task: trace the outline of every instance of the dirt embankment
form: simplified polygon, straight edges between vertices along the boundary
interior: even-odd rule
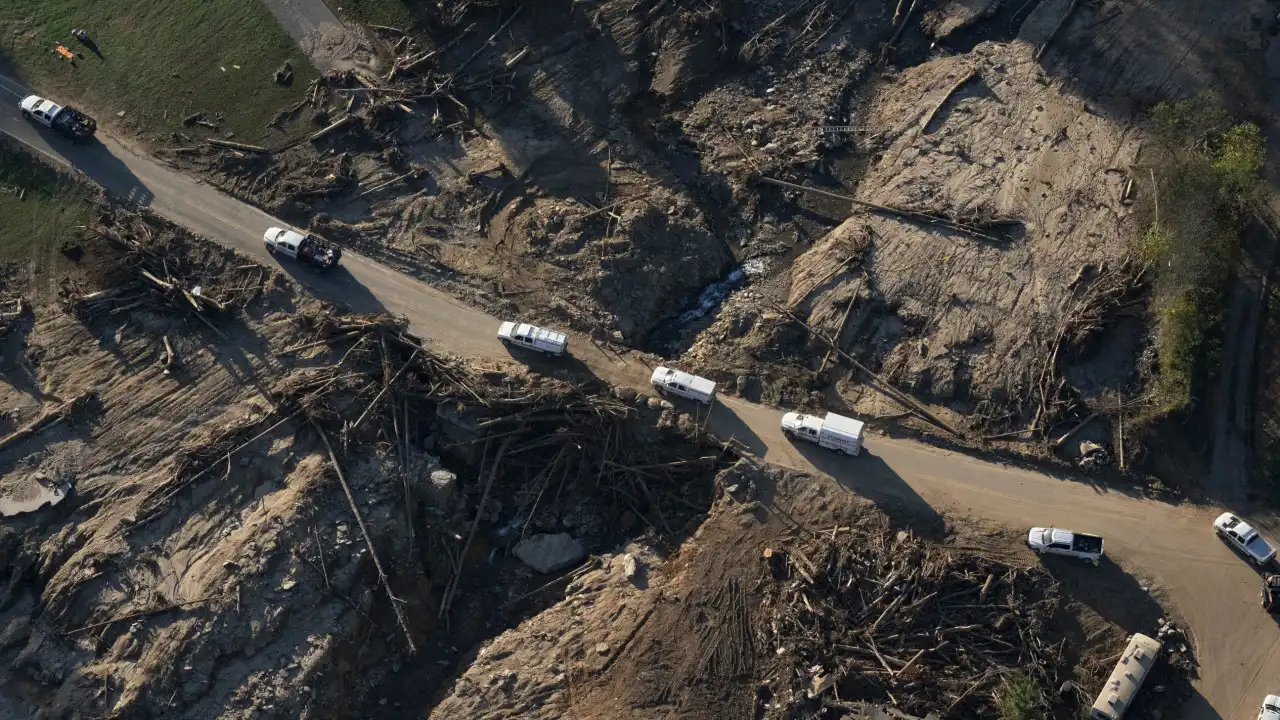
[[[891,705],[914,716],[945,712],[957,717],[994,717],[1000,700],[1019,677],[1029,678],[1039,710],[1074,718],[1101,684],[1128,635],[1090,609],[1089,582],[1065,565],[1035,563],[1006,536],[958,536],[927,542],[891,528],[881,512],[826,481],[744,461],[717,478],[718,497],[707,519],[677,555],[665,559],[636,543],[601,558],[599,566],[576,577],[566,588],[564,600],[479,647],[469,665],[428,713],[431,718],[688,717],[800,718],[824,711],[840,718],[864,703]],[[1164,633],[1169,648],[1153,680],[1164,689],[1146,697],[1134,716],[1156,718],[1190,694],[1187,671],[1195,665],[1177,630]],[[1160,609],[1145,593],[1129,600],[1134,617],[1154,635],[1162,622]]]

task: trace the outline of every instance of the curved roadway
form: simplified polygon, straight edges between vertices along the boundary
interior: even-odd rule
[[[870,437],[863,457],[846,459],[789,444],[778,431],[779,410],[724,396],[713,413],[709,427],[721,437],[734,437],[768,461],[824,475],[880,504],[898,519],[926,532],[942,527],[941,513],[979,518],[1015,528],[1051,524],[1103,535],[1115,564],[1100,567],[1099,582],[1139,584],[1171,601],[1191,627],[1201,664],[1197,693],[1182,715],[1197,720],[1254,718],[1265,694],[1280,693],[1280,628],[1259,608],[1259,576],[1211,533],[1212,508],[1169,505],[985,461],[906,440]],[[73,167],[117,196],[147,206],[189,229],[293,274],[300,268],[275,262],[260,242],[263,229],[280,221],[132,150],[108,136],[86,146],[73,146],[21,120],[15,103],[25,89],[0,75],[0,130],[56,161]],[[403,275],[351,252],[344,257],[345,271],[322,277],[304,270],[295,277],[316,295],[364,312],[384,311],[408,316],[414,331],[442,350],[462,355],[502,359],[508,353],[493,337],[498,320]],[[572,339],[573,358],[557,364],[530,361],[550,373],[587,371],[615,383],[646,389],[649,369],[635,359],[606,352],[582,338]],[[1103,616],[1128,626],[1134,586],[1109,602],[1105,583],[1090,604]],[[1129,626],[1126,631],[1154,632],[1154,627]]]

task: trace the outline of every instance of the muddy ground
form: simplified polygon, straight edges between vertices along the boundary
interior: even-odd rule
[[[175,139],[173,161],[200,172],[229,192],[449,289],[494,311],[574,330],[674,359],[750,399],[900,419],[903,407],[871,391],[830,348],[831,340],[868,369],[960,426],[970,442],[991,442],[1035,455],[1053,449],[1075,461],[1096,442],[1114,465],[1121,416],[1141,415],[1154,365],[1143,275],[1132,241],[1151,211],[1141,154],[1146,110],[1160,100],[1209,91],[1242,118],[1263,117],[1270,93],[1256,69],[1277,26],[1275,2],[1252,0],[1210,10],[1194,2],[931,0],[909,3],[722,1],[689,8],[667,3],[562,3],[530,14],[517,5],[467,4],[446,15],[419,7],[414,27],[378,30],[381,67],[331,76],[310,103],[282,112],[272,154],[238,152],[200,146],[201,127]],[[1060,448],[1043,445],[1092,415],[1099,420]],[[1138,427],[1130,425],[1129,463],[1145,457]],[[770,178],[828,190],[834,197],[767,183]],[[309,143],[305,136],[349,116],[352,121]],[[1204,461],[1200,444],[1178,463]],[[826,336],[814,338],[796,317]]]

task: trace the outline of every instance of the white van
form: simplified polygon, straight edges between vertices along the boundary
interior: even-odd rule
[[[567,347],[567,334],[539,327],[525,323],[505,322],[500,325],[497,335],[501,342],[507,345],[514,345],[556,356],[563,355]]]
[[[833,413],[828,413],[822,420],[814,416],[791,412],[783,415],[781,425],[784,434],[793,441],[798,438],[817,444],[821,447],[834,450],[839,454],[858,455],[862,447],[866,424],[860,421]]]
[[[653,371],[651,381],[660,393],[668,393],[705,404],[710,405],[714,397],[716,384],[710,380],[680,371],[660,366]]]

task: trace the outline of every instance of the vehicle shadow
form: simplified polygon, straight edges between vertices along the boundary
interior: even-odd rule
[[[946,534],[946,522],[942,515],[926,501],[883,460],[865,449],[856,457],[842,456],[808,443],[795,443],[796,450],[817,469],[833,478],[844,488],[870,500],[898,526],[908,528],[917,535],[928,539],[941,540]]]
[[[155,198],[154,192],[122,161],[105,145],[96,139],[81,143],[76,143],[62,137],[51,137],[52,131],[44,130],[42,134],[53,149],[81,173],[105,188],[112,196],[128,204],[136,206],[149,206]]]
[[[1160,618],[1164,616],[1164,611],[1139,580],[1115,563],[1110,557],[1105,555],[1096,567],[1081,560],[1058,556],[1040,555],[1040,564],[1059,581],[1065,594],[1071,599],[1086,605],[1105,620],[1119,627],[1129,634],[1138,633],[1151,634],[1155,632]]]
[[[1193,689],[1192,694],[1182,705],[1180,716],[1186,718],[1195,718],[1199,720],[1222,720],[1222,716],[1214,709],[1206,698],[1197,690]],[[1139,694],[1130,713],[1137,717],[1141,717],[1143,695]]]
[[[301,262],[281,257],[276,264],[296,282],[317,298],[332,304],[342,310],[351,313],[367,314],[388,313],[386,307],[366,286],[361,283],[341,264],[327,272],[323,273],[315,270]]]
[[[558,357],[550,355],[534,350],[502,343],[496,336],[497,327],[495,323],[493,342],[502,345],[512,360],[540,374],[580,385],[585,377],[592,383],[598,384],[604,382],[598,379],[589,366],[582,360],[573,355],[574,349],[572,336],[566,354]]]
[[[763,458],[768,448],[762,439],[735,413],[733,409],[717,400],[711,408],[710,421],[708,425],[715,440],[732,444],[739,444],[752,454]]]

